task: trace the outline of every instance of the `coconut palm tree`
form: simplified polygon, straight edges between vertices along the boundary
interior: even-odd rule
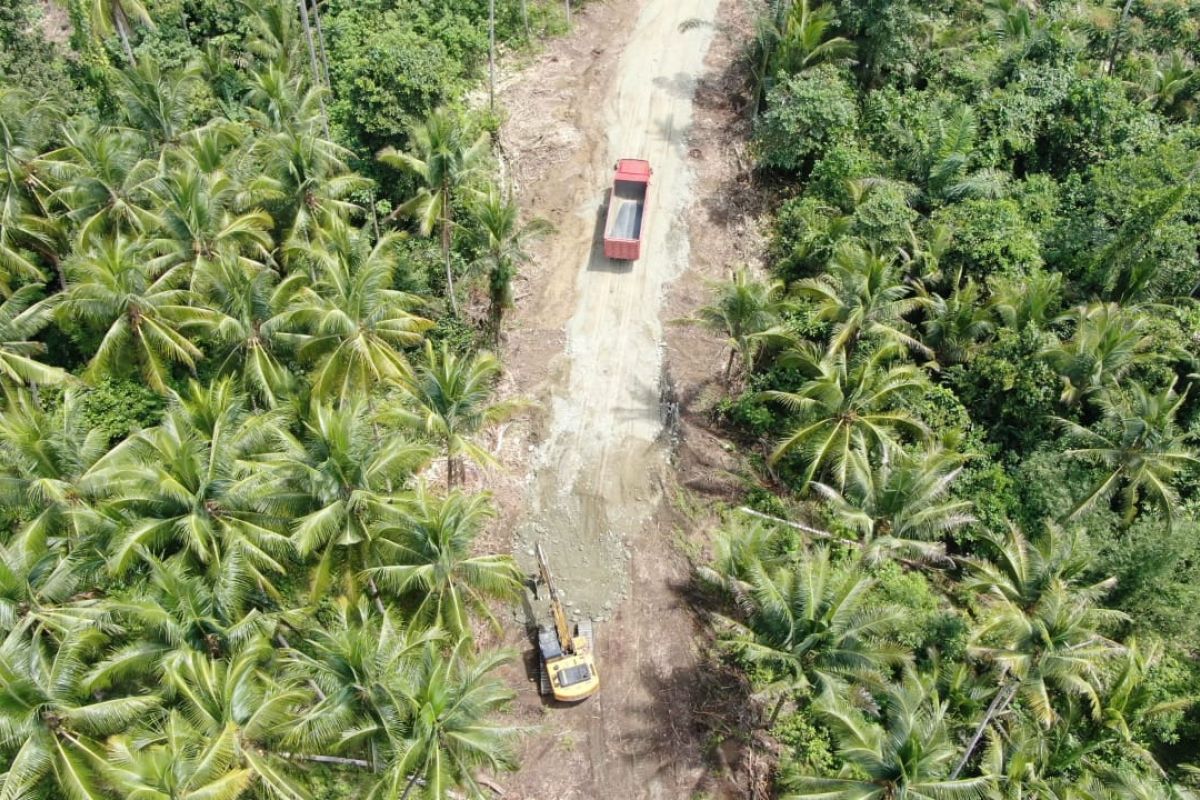
[[[30,637],[24,626],[17,626],[0,643],[0,729],[0,745],[14,754],[0,780],[0,798],[25,798],[37,794],[95,800],[107,797],[94,765],[103,759],[101,740],[153,715],[161,702],[157,695],[113,693],[100,698],[86,689],[87,662],[104,640],[98,629],[82,627],[67,631],[59,641],[47,636]]]
[[[64,394],[61,405],[55,412],[48,412],[39,407],[30,394],[21,391],[9,394],[6,409],[0,413],[0,499],[20,520],[7,544],[17,547],[27,558],[39,558],[49,550],[69,550],[85,543],[94,515],[79,480],[106,451],[105,433],[88,425],[81,415],[78,395],[69,388]]]
[[[948,297],[944,297],[923,287],[918,289],[925,315],[922,340],[929,347],[940,364],[950,365],[967,361],[993,329],[991,314],[984,303],[980,287],[969,278],[963,283],[960,272]]]
[[[398,380],[412,371],[401,349],[419,344],[432,322],[412,312],[422,302],[419,297],[391,288],[398,259],[395,249],[396,234],[385,236],[372,246],[367,234],[340,223],[325,233],[319,245],[303,248],[304,257],[314,265],[315,278],[310,286],[297,292],[289,309],[281,315],[281,324],[304,333],[289,334],[302,361],[316,364],[311,387],[316,398],[345,402],[366,395],[383,380]]]
[[[1188,436],[1180,431],[1175,417],[1187,397],[1187,391],[1177,395],[1173,383],[1155,394],[1137,382],[1129,382],[1126,392],[1104,392],[1098,401],[1103,413],[1103,420],[1097,432],[1069,420],[1057,419],[1069,438],[1084,446],[1067,451],[1066,455],[1104,467],[1100,478],[1066,516],[1070,519],[1077,517],[1103,499],[1120,490],[1125,524],[1131,523],[1138,513],[1143,501],[1155,504],[1170,520],[1175,518],[1178,496],[1171,483],[1181,470],[1200,461],[1187,444]]]
[[[305,276],[298,273],[280,281],[275,270],[259,265],[247,267],[235,260],[222,259],[197,271],[191,282],[198,295],[221,315],[220,322],[206,329],[213,341],[218,375],[237,375],[243,392],[267,408],[273,408],[294,391],[297,382],[285,359],[289,346],[286,320],[283,315],[305,283]]]
[[[149,262],[155,271],[182,265],[194,286],[197,273],[218,261],[231,261],[247,272],[262,266],[270,259],[272,217],[261,209],[239,213],[238,206],[242,189],[227,173],[205,174],[190,155],[179,155],[175,160],[180,163],[169,166],[149,187],[157,203],[158,227],[148,246],[158,255]]]
[[[498,341],[504,312],[513,306],[512,282],[519,268],[531,259],[527,247],[531,241],[553,230],[548,222],[537,217],[522,224],[519,218],[519,208],[512,198],[504,195],[492,184],[471,203],[474,238],[480,255],[477,262],[487,270],[489,305],[489,326],[493,341]]]
[[[284,676],[311,683],[320,694],[318,701],[306,708],[293,722],[287,739],[301,749],[364,755],[373,769],[384,769],[389,751],[389,722],[405,718],[409,712],[404,700],[415,691],[414,681],[431,644],[443,642],[442,631],[400,623],[390,611],[372,616],[364,597],[356,604],[341,596],[335,601],[336,618],[305,633],[302,647],[286,650]]]
[[[784,796],[788,800],[950,800],[982,797],[989,785],[990,777],[959,778],[946,776],[955,751],[947,729],[946,708],[936,691],[926,686],[923,679],[907,670],[901,683],[888,688],[884,697],[882,722],[868,720],[844,698],[827,689],[818,705],[819,714],[833,734],[837,755],[852,768],[837,777],[805,776],[797,778]]]
[[[36,258],[31,257],[33,252],[57,267],[58,227],[48,212],[47,201],[52,189],[44,181],[41,152],[60,113],[47,102],[35,100],[19,89],[4,85],[0,90],[0,292],[7,296],[12,280],[43,280],[44,276]]]
[[[477,352],[468,359],[455,354],[445,343],[437,350],[427,340],[424,360],[409,373],[398,378],[402,402],[387,406],[380,416],[381,420],[418,433],[440,445],[447,462],[446,482],[448,489],[452,489],[461,477],[463,457],[484,465],[494,463],[492,455],[475,443],[474,437],[488,427],[505,419],[524,406],[520,400],[490,402],[501,367],[499,360],[488,352]]]
[[[136,370],[155,391],[166,392],[172,362],[193,369],[203,353],[186,333],[211,326],[220,320],[216,312],[196,305],[194,295],[182,286],[188,277],[180,266],[153,273],[146,265],[147,255],[142,244],[120,237],[101,241],[92,249],[68,263],[69,286],[57,310],[65,319],[78,321],[102,331],[102,338],[84,373],[87,380]]]
[[[427,625],[437,625],[456,637],[471,637],[470,612],[475,612],[499,627],[489,608],[489,602],[496,600],[511,601],[520,596],[523,576],[509,555],[472,555],[472,546],[483,525],[494,514],[489,494],[467,495],[455,490],[443,497],[434,496],[421,484],[412,496],[401,501],[400,514],[394,528],[384,534],[381,548],[387,556],[383,564],[365,570],[383,589],[414,605],[411,619]]]
[[[216,742],[208,741],[184,715],[172,710],[161,723],[147,731],[139,731],[137,735],[124,734],[112,737],[108,741],[99,770],[105,782],[126,797],[165,800],[176,798],[211,798],[215,800],[236,800],[250,789],[255,776],[251,769],[232,766],[237,746],[232,730],[221,733]]]
[[[883,341],[897,342],[912,350],[931,356],[929,349],[912,335],[905,317],[921,305],[920,299],[913,296],[912,288],[902,281],[900,271],[893,259],[881,256],[853,241],[846,241],[837,246],[827,272],[818,278],[803,279],[795,284],[794,290],[797,295],[813,300],[816,305],[816,318],[833,324],[828,350],[831,355],[843,350],[851,356],[863,336]]]
[[[435,227],[440,228],[441,244],[446,271],[447,293],[453,313],[457,314],[451,259],[454,206],[461,192],[479,179],[488,158],[490,142],[487,132],[480,132],[474,137],[458,115],[444,108],[433,111],[421,124],[413,126],[409,133],[410,152],[402,153],[389,146],[379,153],[379,160],[388,165],[406,171],[418,179],[423,186],[417,195],[396,209],[392,218],[403,214],[415,216],[421,235],[429,236]]]
[[[133,68],[121,72],[117,92],[122,111],[132,128],[141,132],[160,145],[177,144],[185,133],[200,76],[194,66],[164,72],[153,58],[145,58]]]
[[[1063,282],[1061,273],[1037,271],[1031,274],[1018,277],[996,275],[989,277],[988,286],[990,295],[989,308],[996,315],[998,323],[1019,332],[1027,328],[1044,329],[1056,319],[1062,296]]]
[[[840,349],[823,355],[812,345],[805,343],[785,353],[780,359],[780,365],[794,366],[810,378],[796,391],[770,391],[762,393],[763,397],[799,413],[799,423],[777,446],[770,458],[772,464],[799,450],[806,463],[802,479],[803,488],[821,474],[831,474],[838,490],[845,488],[853,450],[889,452],[902,448],[896,435],[903,431],[923,439],[927,431],[925,425],[895,404],[902,397],[926,387],[925,375],[913,365],[893,363],[902,353],[899,344],[886,344],[868,353],[860,353],[852,360]]]
[[[239,598],[224,597],[219,586],[178,560],[164,562],[146,553],[142,558],[149,570],[148,580],[127,597],[108,598],[103,608],[115,621],[138,633],[108,652],[89,669],[87,677],[90,690],[102,692],[145,676],[161,678],[165,671],[194,654],[215,658],[226,657],[257,636],[273,634],[279,613],[262,613],[257,608],[246,612]]]
[[[85,478],[85,484],[105,491],[105,507],[119,513],[118,529],[109,548],[109,568],[116,575],[126,574],[136,559],[145,559],[148,554],[177,548],[193,568],[207,575],[230,616],[241,611],[247,594],[255,589],[278,596],[268,573],[285,574],[284,558],[293,550],[280,520],[265,510],[260,473],[284,435],[278,414],[249,415],[244,396],[238,395],[228,379],[204,386],[192,381],[185,393],[173,394],[168,412],[160,425],[132,435],[99,460]]]
[[[841,525],[856,532],[865,546],[864,556],[870,560],[894,554],[937,560],[943,558],[943,549],[936,540],[975,521],[971,511],[971,501],[947,498],[951,486],[962,470],[963,457],[934,445],[910,456],[901,451],[884,455],[877,466],[873,466],[865,453],[853,450],[850,456],[847,483],[843,491],[816,481],[812,487],[829,503],[834,519]]]
[[[47,350],[44,343],[32,339],[52,320],[54,298],[43,299],[41,286],[29,284],[18,289],[0,304],[0,385],[23,386],[30,384],[56,384],[67,380],[68,374],[60,368],[47,365],[34,358]]]
[[[730,280],[711,284],[715,302],[697,309],[694,317],[684,321],[696,323],[717,334],[725,336],[730,349],[724,373],[725,386],[729,389],[733,383],[735,358],[740,361],[742,372],[747,375],[752,372],[759,353],[765,344],[773,339],[784,340],[787,336],[781,325],[781,314],[791,306],[784,298],[785,287],[782,281],[761,282],[754,279],[747,268],[741,267],[733,271]]]
[[[1153,340],[1145,331],[1145,318],[1139,313],[1122,308],[1115,303],[1079,306],[1072,315],[1075,326],[1072,337],[1045,349],[1042,356],[1062,377],[1064,384],[1061,401],[1069,406],[1100,390],[1116,388],[1132,368],[1153,358],[1148,352]]]
[[[1122,613],[1098,607],[1098,603],[1116,582],[1110,579],[1088,584],[1082,581],[1089,564],[1076,538],[1051,525],[1039,540],[1030,542],[1016,526],[1011,526],[1004,536],[991,539],[992,560],[968,561],[969,575],[963,586],[978,593],[985,607],[978,625],[972,632],[971,655],[998,669],[998,687],[952,775],[956,777],[967,764],[984,733],[1018,695],[1036,719],[1047,728],[1057,719],[1053,697],[1078,698],[1086,701],[1095,717],[1102,709],[1099,693],[1103,667],[1122,649],[1103,633],[1126,617]]]
[[[105,129],[86,120],[63,126],[64,145],[44,155],[45,167],[57,187],[50,199],[55,205],[66,209],[66,217],[75,225],[76,235],[85,248],[107,237],[117,235],[138,236],[158,225],[158,218],[151,208],[151,198],[147,188],[154,177],[155,164],[145,157],[146,143],[139,133],[125,129]]]
[[[786,699],[799,691],[818,692],[851,679],[879,683],[888,668],[904,662],[906,651],[887,639],[888,631],[901,620],[902,610],[871,597],[875,581],[864,574],[856,564],[835,565],[825,547],[802,552],[795,563],[771,567],[752,557],[741,566],[745,576],[718,575],[739,611],[739,620],[723,619],[730,632],[723,645],[742,660],[763,666],[776,679],[759,692],[778,696],[768,724],[773,724]]]
[[[382,549],[387,527],[397,516],[398,493],[407,486],[413,474],[430,460],[433,448],[389,431],[376,431],[363,402],[337,407],[315,404],[303,420],[303,433],[272,465],[269,501],[276,513],[293,518],[292,537],[301,556],[321,555],[314,569],[310,592],[314,602],[322,598],[335,575],[339,580],[341,593],[354,599],[364,569],[387,563],[387,553]]]
[[[274,653],[270,643],[263,637],[248,642],[228,659],[212,659],[201,653],[188,654],[167,667],[165,684],[180,698],[180,711],[195,728],[204,744],[196,758],[233,769],[249,771],[272,795],[289,800],[309,800],[310,794],[288,774],[274,754],[273,745],[282,740],[295,708],[307,699],[307,693],[299,689],[282,687],[274,682],[263,667]]]
[[[332,228],[360,208],[345,198],[371,187],[370,180],[349,171],[347,164],[353,153],[321,136],[306,123],[292,124],[293,117],[285,116],[289,123],[283,130],[255,139],[250,156],[262,166],[262,174],[247,183],[247,191],[264,202],[275,220],[275,239],[285,245],[302,247],[313,244],[320,233]],[[301,109],[308,114],[306,102],[301,102]]]
[[[853,43],[841,36],[828,36],[836,24],[836,12],[832,6],[819,3],[814,5],[807,0],[794,0],[778,33],[779,39],[773,54],[773,71],[781,70],[789,74],[795,74],[823,63],[844,64],[852,62],[855,49]]]
[[[490,675],[510,657],[501,650],[468,661],[469,644],[464,638],[447,654],[438,646],[428,644],[412,679],[412,691],[403,698],[407,713],[388,721],[388,767],[371,793],[372,800],[407,800],[419,785],[422,797],[447,798],[456,787],[477,798],[485,793],[476,773],[482,770],[500,771],[516,769],[514,747],[521,728],[494,723],[489,717],[506,707],[514,695],[504,682]]]

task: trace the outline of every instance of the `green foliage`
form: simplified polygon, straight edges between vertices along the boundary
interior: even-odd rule
[[[103,432],[109,441],[118,440],[135,431],[155,425],[160,420],[166,405],[163,397],[142,383],[111,378],[99,381],[95,386],[82,394],[79,412],[88,426]]]
[[[1025,275],[1041,266],[1040,243],[1034,231],[1026,220],[1019,205],[1012,200],[972,199],[939,209],[930,217],[934,223],[947,226],[953,236],[951,247],[944,257],[945,268],[952,274],[961,269],[963,274],[980,279],[996,274],[1019,276]]]
[[[767,95],[767,109],[756,127],[755,140],[760,162],[765,167],[806,174],[817,157],[827,146],[852,138],[857,112],[851,88],[836,68],[821,65],[780,82]]]

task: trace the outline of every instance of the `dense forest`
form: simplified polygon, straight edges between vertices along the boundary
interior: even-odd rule
[[[401,798],[479,796],[479,771],[514,768],[514,731],[497,715],[512,695],[494,672],[511,654],[482,647],[480,634],[497,623],[488,605],[520,594],[522,577],[509,556],[480,554],[473,542],[495,511],[474,467],[490,461],[484,430],[515,410],[493,396],[499,362],[489,351],[511,299],[511,281],[543,223],[521,223],[510,193],[498,182],[490,138],[497,118],[465,95],[486,86],[490,34],[518,50],[565,28],[561,2],[489,2],[364,1],[68,0],[60,5],[6,0],[0,2],[0,746],[0,799],[347,797]],[[41,14],[66,14],[61,26]]]
[[[746,674],[767,738],[751,740],[779,756],[774,786],[782,797],[858,800],[893,798],[1164,798],[1189,796],[1200,760],[1200,638],[1200,393],[1197,389],[1200,315],[1195,299],[1200,273],[1200,5],[1192,0],[1079,1],[1075,0],[776,0],[763,7],[751,63],[758,183],[774,200],[765,278],[739,268],[694,320],[728,338],[727,396],[713,413],[752,455],[756,477],[747,512],[731,514],[704,572],[724,659]]]

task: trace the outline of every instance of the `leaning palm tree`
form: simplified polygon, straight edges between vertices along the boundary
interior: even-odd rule
[[[847,483],[842,491],[817,481],[812,486],[829,504],[832,515],[839,524],[856,532],[865,546],[864,556],[873,559],[899,554],[924,560],[940,560],[944,558],[943,549],[938,539],[975,521],[969,500],[954,500],[947,495],[953,482],[961,474],[963,457],[934,445],[911,456],[903,452],[885,454],[875,467],[862,451],[851,452]]]
[[[1156,505],[1170,519],[1174,519],[1179,497],[1170,482],[1185,468],[1200,462],[1188,444],[1188,435],[1179,430],[1175,415],[1187,399],[1187,391],[1177,395],[1173,384],[1154,394],[1139,383],[1133,381],[1126,392],[1106,391],[1098,401],[1105,417],[1099,430],[1095,431],[1065,419],[1058,419],[1070,438],[1084,446],[1067,451],[1067,456],[1103,466],[1103,474],[1067,515],[1068,519],[1077,517],[1101,500],[1120,490],[1125,524],[1132,523],[1143,500]]]
[[[926,680],[907,670],[902,682],[886,689],[882,723],[868,719],[845,698],[827,690],[818,705],[819,714],[833,734],[837,755],[850,767],[837,777],[803,776],[796,779],[783,796],[786,800],[970,800],[984,796],[991,780],[990,776],[964,778],[948,777],[948,768],[955,752],[945,717],[946,707],[935,691],[925,685]]]
[[[398,493],[408,485],[412,475],[432,458],[432,448],[389,431],[379,431],[372,423],[362,402],[342,407],[315,405],[303,419],[303,433],[273,461],[267,494],[270,505],[279,515],[293,518],[292,537],[301,556],[320,555],[314,567],[310,592],[314,603],[326,594],[332,580],[337,579],[342,596],[357,598],[363,570],[387,562],[387,553],[381,549],[386,527],[397,518]],[[378,595],[371,584],[371,595]]]
[[[233,765],[237,745],[231,732],[222,733],[215,743],[205,738],[185,716],[172,710],[158,726],[133,734],[125,733],[109,739],[98,768],[105,782],[125,797],[152,800],[184,799],[236,800],[250,790],[255,776],[253,770]]]
[[[166,391],[172,362],[193,369],[203,354],[187,335],[188,331],[214,324],[220,317],[213,310],[195,306],[193,293],[182,287],[187,277],[182,268],[170,268],[162,272],[151,272],[146,265],[147,254],[142,246],[123,237],[104,241],[67,265],[69,283],[65,298],[57,309],[66,318],[102,330],[103,336],[84,373],[85,378],[92,379],[135,370],[155,391]]]
[[[274,754],[273,746],[281,740],[296,707],[307,699],[307,692],[278,685],[262,667],[274,652],[266,638],[254,638],[227,659],[212,659],[201,653],[190,654],[167,668],[165,683],[180,699],[180,710],[197,731],[204,745],[196,757],[232,769],[249,771],[273,796],[289,800],[309,800],[310,794],[289,776]]]
[[[12,630],[0,644],[0,730],[0,745],[13,755],[0,779],[0,798],[43,796],[100,800],[107,796],[94,766],[103,760],[103,737],[120,732],[153,714],[159,705],[158,696],[111,693],[100,698],[86,687],[87,660],[95,653],[104,638],[97,629],[80,627],[66,632],[59,642],[47,636],[31,637],[23,625]]]
[[[30,284],[20,288],[0,304],[0,385],[54,384],[64,382],[69,375],[60,368],[45,364],[34,357],[46,351],[44,343],[33,340],[34,336],[52,320],[54,299],[42,298],[42,287]]]
[[[1103,632],[1126,618],[1122,613],[1099,607],[1098,603],[1116,583],[1112,579],[1091,583],[1082,581],[1089,563],[1076,538],[1050,525],[1041,539],[1031,542],[1016,526],[1010,526],[1005,536],[992,539],[993,560],[970,560],[965,588],[978,592],[983,605],[980,623],[972,632],[971,655],[997,668],[999,685],[952,775],[957,776],[970,759],[985,732],[1019,695],[1035,718],[1047,728],[1058,718],[1053,698],[1079,698],[1089,705],[1094,716],[1099,716],[1102,706],[1098,690],[1105,665],[1122,649]]]
[[[1099,390],[1116,388],[1132,368],[1154,357],[1147,352],[1152,344],[1152,337],[1146,333],[1145,319],[1140,313],[1122,308],[1115,303],[1079,306],[1072,316],[1076,328],[1071,338],[1046,348],[1041,355],[1062,377],[1064,385],[1061,401],[1070,406]]]
[[[297,292],[289,309],[281,317],[281,324],[304,333],[288,334],[301,360],[315,364],[311,390],[318,399],[346,402],[368,395],[381,380],[402,378],[411,371],[402,349],[422,342],[422,333],[434,324],[412,312],[423,301],[417,296],[391,288],[398,259],[395,249],[397,235],[384,236],[372,246],[366,232],[354,230],[342,222],[327,232],[320,244],[300,250],[316,274],[311,286]]]
[[[504,195],[493,185],[479,194],[471,206],[476,244],[480,253],[479,263],[487,269],[489,305],[489,327],[494,342],[499,339],[503,314],[513,306],[512,282],[519,267],[532,259],[527,249],[529,242],[553,230],[547,221],[537,217],[522,224],[519,219],[519,208],[512,198]]]
[[[445,456],[447,467],[446,478],[447,488],[451,490],[462,476],[464,456],[480,464],[492,464],[494,457],[475,442],[474,437],[484,429],[505,419],[524,406],[519,400],[491,402],[495,382],[501,368],[499,360],[488,352],[478,352],[468,359],[453,353],[444,342],[438,351],[427,340],[424,361],[398,379],[402,400],[381,412],[380,419],[418,433],[440,445]]]
[[[483,525],[494,514],[488,494],[466,495],[456,490],[443,497],[433,496],[424,485],[418,487],[414,495],[401,503],[401,514],[393,530],[386,532],[381,546],[387,555],[383,565],[370,568],[366,571],[383,589],[414,605],[412,619],[428,625],[436,624],[454,636],[470,637],[470,612],[476,612],[499,627],[489,608],[489,601],[502,600],[510,601],[520,596],[522,585],[521,573],[512,558],[506,555],[472,555],[472,546]]]
[[[745,577],[706,572],[709,580],[725,587],[739,611],[740,620],[725,619],[730,634],[723,645],[746,662],[762,665],[775,679],[760,692],[778,697],[768,724],[773,724],[785,701],[799,691],[819,691],[851,679],[880,683],[888,669],[905,661],[905,650],[887,639],[888,630],[903,618],[900,609],[872,598],[873,581],[856,564],[836,565],[825,548],[802,553],[795,565],[768,566],[754,557],[740,567]]]
[[[430,643],[442,643],[444,635],[439,629],[401,623],[390,611],[373,615],[363,597],[356,604],[341,596],[334,602],[335,617],[316,628],[303,631],[301,646],[285,650],[283,676],[304,682],[314,688],[318,700],[304,709],[289,726],[288,741],[307,752],[316,750],[365,755],[370,766],[378,771],[385,767],[385,755],[390,752],[389,721],[406,718],[409,711],[404,701],[415,691],[414,681]]]
[[[379,159],[384,163],[411,173],[423,184],[418,194],[398,208],[392,215],[410,214],[416,217],[421,234],[428,237],[436,227],[440,228],[441,245],[446,271],[447,293],[453,312],[457,314],[451,259],[454,206],[460,193],[479,177],[487,161],[491,141],[485,131],[472,138],[468,128],[458,115],[446,109],[437,109],[420,124],[413,127],[409,134],[411,152],[401,153],[390,147],[380,152]]]
[[[411,681],[412,690],[403,698],[406,713],[388,721],[388,766],[371,792],[369,800],[407,800],[420,785],[420,797],[447,798],[457,788],[474,798],[485,794],[477,773],[485,769],[495,771],[516,769],[514,746],[521,729],[488,719],[505,708],[514,695],[505,683],[490,674],[510,658],[503,650],[470,660],[468,640],[462,640],[448,653],[436,645],[428,645]]]
[[[924,374],[914,365],[893,363],[903,352],[898,344],[886,344],[869,353],[860,353],[851,360],[843,349],[823,355],[812,345],[805,343],[783,354],[780,364],[795,367],[810,377],[797,391],[765,391],[762,396],[799,413],[799,423],[777,446],[770,459],[773,463],[798,450],[807,463],[801,480],[804,487],[820,475],[830,473],[838,490],[845,487],[851,462],[850,456],[855,450],[889,452],[901,449],[898,433],[904,431],[923,439],[927,426],[895,404],[902,396],[922,390],[927,383]]]
[[[784,298],[785,287],[782,281],[763,282],[754,279],[746,267],[735,269],[730,280],[712,284],[714,302],[697,310],[694,317],[684,321],[696,323],[717,334],[725,336],[729,349],[723,380],[728,389],[733,384],[735,358],[740,361],[742,372],[748,375],[753,369],[762,347],[773,338],[783,340],[786,335],[781,325],[781,314],[790,307]]]
[[[816,306],[816,317],[833,325],[828,351],[831,355],[843,350],[852,355],[861,338],[868,337],[887,342],[897,342],[912,350],[930,355],[931,351],[912,334],[905,317],[921,305],[921,300],[913,296],[912,288],[904,282],[894,259],[880,255],[852,241],[845,241],[837,247],[826,273],[818,278],[803,279],[794,285],[797,295],[813,300]]]

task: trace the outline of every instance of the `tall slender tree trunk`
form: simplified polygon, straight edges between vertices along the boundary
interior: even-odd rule
[[[123,9],[118,0],[110,0],[114,22],[117,31],[124,50],[131,66],[136,66],[136,60],[131,47],[128,25],[128,20]]]
[[[310,58],[310,63],[313,84],[319,91],[323,85],[320,69],[318,63],[308,11],[307,0],[296,0],[299,8],[306,39],[307,47]],[[320,106],[325,139],[330,139],[328,117],[323,96],[317,94]]]
[[[448,182],[443,180],[442,197],[441,242],[445,264],[447,283],[447,292],[453,315],[458,317],[458,309],[455,294],[452,270],[451,255],[451,205],[452,199]]]
[[[1018,680],[1010,679],[1010,681],[999,690],[986,711],[984,716],[972,737],[963,755],[950,776],[950,780],[957,779],[962,770],[968,762],[994,717],[1003,712],[1014,697],[1020,684]]]
[[[489,109],[493,114],[495,110],[495,0],[489,0]]]
[[[727,391],[731,386],[733,369],[736,351],[737,350],[731,346],[724,374],[724,381]]]
[[[1106,70],[1106,74],[1111,75],[1115,68],[1115,64],[1119,51],[1121,40],[1125,32],[1126,28],[1127,19],[1132,7],[1134,0],[1126,0],[1123,10],[1113,34],[1113,44],[1110,52]]]
[[[524,32],[526,41],[530,41],[531,37],[528,14],[527,0],[520,0],[520,7],[522,18]]]
[[[326,88],[332,92],[332,88],[328,68],[328,59],[319,9],[319,0],[313,0],[312,12],[317,32],[317,40],[322,70]]]
[[[566,20],[568,27],[571,23],[571,4],[570,0],[565,0],[565,4]]]

